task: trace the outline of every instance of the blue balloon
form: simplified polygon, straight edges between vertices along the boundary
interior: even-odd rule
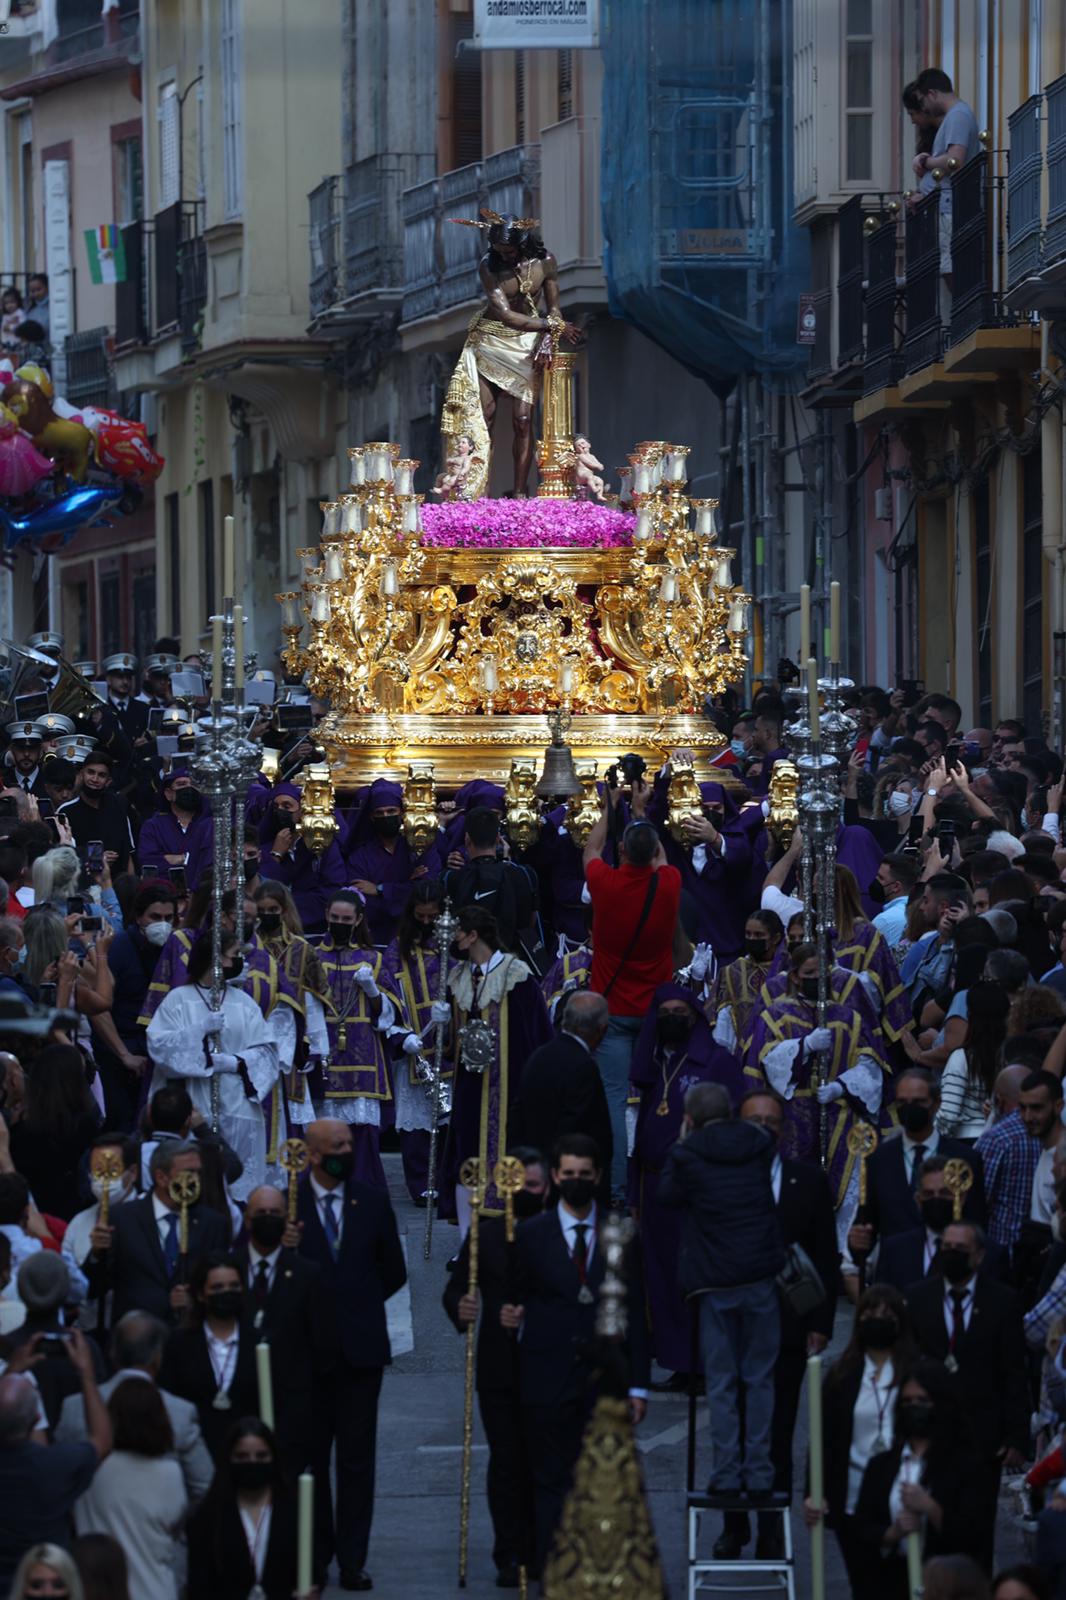
[[[57,500],[18,517],[13,517],[0,506],[0,528],[4,532],[5,550],[9,552],[26,540],[38,543],[48,536],[57,536],[64,545],[82,528],[99,521],[107,512],[116,508],[124,493],[122,486],[79,488]]]

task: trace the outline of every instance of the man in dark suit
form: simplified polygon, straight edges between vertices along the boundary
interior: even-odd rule
[[[597,1397],[588,1352],[595,1330],[596,1300],[606,1264],[599,1234],[605,1213],[594,1199],[602,1179],[601,1155],[592,1140],[580,1133],[561,1138],[554,1157],[552,1177],[560,1196],[558,1207],[526,1222],[516,1233],[514,1300],[501,1308],[501,1327],[521,1331],[519,1342],[519,1386],[526,1443],[533,1482],[535,1570],[542,1570],[579,1455],[583,1430]],[[638,1246],[634,1239],[627,1253],[629,1395],[632,1421],[639,1424],[646,1411],[649,1364]]]
[[[148,1168],[153,1189],[142,1200],[130,1201],[113,1211],[111,1225],[92,1229],[91,1252],[84,1266],[93,1295],[110,1288],[113,1292],[112,1320],[117,1321],[129,1311],[140,1310],[173,1325],[189,1305],[188,1269],[198,1256],[229,1248],[229,1220],[199,1203],[188,1209],[188,1257],[180,1254],[180,1207],[170,1194],[170,1181],[187,1171],[202,1181],[202,1157],[197,1145],[169,1139],[154,1150]]]
[[[825,1174],[816,1164],[775,1155],[771,1177],[783,1246],[798,1244],[812,1260],[827,1291],[821,1304],[801,1318],[781,1299],[781,1347],[774,1370],[774,1406],[771,1439],[775,1489],[791,1493],[793,1474],[793,1436],[808,1356],[823,1352],[832,1335],[839,1276],[839,1258],[832,1196]],[[779,1148],[784,1126],[784,1101],[766,1088],[748,1095],[740,1105],[740,1118],[766,1128]],[[756,1559],[777,1559],[784,1547],[780,1515],[760,1512]],[[745,1513],[726,1513],[720,1559],[738,1556],[748,1536],[748,1519]]]
[[[979,1272],[985,1246],[984,1231],[974,1223],[951,1223],[943,1230],[939,1260],[942,1276],[925,1279],[908,1287],[906,1296],[915,1338],[923,1355],[942,1361],[957,1374],[975,1443],[981,1493],[973,1507],[973,1516],[983,1531],[982,1562],[991,1573],[999,1482],[1002,1468],[1020,1469],[1028,1449],[1030,1404],[1026,1381],[1026,1351],[1020,1303],[1012,1290]]]
[[[889,1235],[882,1240],[875,1271],[867,1275],[871,1281],[889,1284],[903,1292],[912,1284],[926,1277],[939,1274],[939,1252],[944,1228],[953,1220],[954,1206],[953,1195],[944,1175],[949,1157],[940,1154],[925,1158],[920,1167],[916,1203],[923,1222],[919,1228]],[[1007,1281],[1009,1274],[1009,1259],[1006,1251],[989,1241],[981,1263],[981,1272],[1001,1281]]]
[[[391,1361],[384,1302],[407,1282],[407,1268],[388,1194],[352,1179],[353,1151],[351,1126],[338,1120],[322,1119],[306,1128],[311,1167],[301,1182],[298,1205],[301,1254],[320,1265],[323,1297],[322,1347],[315,1363],[313,1460],[315,1477],[316,1570],[323,1580],[333,1553],[339,1558],[341,1588],[357,1592],[373,1588],[365,1563],[373,1511],[378,1403],[384,1366]],[[331,1501],[330,1458],[334,1442],[337,1446],[337,1498],[335,1518]]]
[[[313,1376],[322,1338],[324,1304],[320,1265],[297,1253],[300,1240],[299,1228],[287,1223],[286,1195],[266,1184],[249,1194],[244,1215],[246,1237],[235,1252],[247,1285],[248,1312],[256,1339],[269,1345],[276,1429],[287,1479],[294,1483],[311,1461],[313,1446]]]
[[[519,1567],[532,1564],[532,1530],[528,1513],[533,1489],[524,1444],[518,1388],[518,1345],[513,1330],[502,1327],[499,1312],[514,1298],[514,1245],[507,1245],[504,1217],[484,1216],[479,1227],[478,1290],[469,1293],[469,1233],[451,1267],[442,1302],[447,1315],[461,1334],[479,1318],[476,1353],[476,1381],[479,1409],[489,1450],[486,1488],[494,1535],[493,1558],[497,1568],[497,1587],[520,1587]],[[509,1155],[524,1162],[526,1185],[514,1198],[516,1221],[520,1225],[543,1210],[549,1186],[547,1161],[536,1149],[512,1146]]]
[[[940,1103],[940,1093],[933,1075],[926,1067],[910,1066],[897,1079],[895,1105],[902,1136],[883,1139],[867,1162],[867,1221],[853,1225],[848,1234],[848,1247],[852,1254],[868,1254],[876,1239],[919,1229],[923,1222],[915,1199],[922,1162],[933,1155],[966,1160],[972,1170],[974,1181],[964,1200],[964,1216],[984,1227],[986,1219],[982,1161],[971,1145],[939,1135],[934,1123]]]
[[[512,1108],[509,1142],[551,1154],[561,1137],[577,1132],[590,1136],[601,1152],[604,1171],[610,1173],[612,1144],[610,1115],[595,1053],[607,1030],[610,1011],[604,997],[589,990],[570,994],[564,1005],[559,1036],[532,1052],[523,1069],[519,1092]],[[609,1203],[609,1191],[600,1197]]]

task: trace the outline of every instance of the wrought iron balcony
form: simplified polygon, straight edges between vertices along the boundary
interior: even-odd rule
[[[893,218],[884,222],[871,233],[866,243],[867,269],[865,304],[866,318],[865,357],[863,371],[863,393],[868,394],[897,384],[903,371],[903,360],[900,345],[902,297],[897,273],[898,226]]]
[[[65,398],[75,407],[91,406],[103,409],[112,408],[115,399],[111,355],[111,331],[106,326],[69,334],[64,341],[66,367]]]
[[[905,221],[905,284],[904,295],[906,330],[903,346],[904,369],[908,374],[939,359],[943,343],[943,327],[940,311],[940,194],[934,191],[910,209]]]
[[[202,332],[202,318],[207,299],[206,249],[202,233],[200,204],[179,202],[155,215],[154,224],[154,314],[152,324],[155,337],[179,333],[183,352],[188,354],[199,346]]]
[[[1046,87],[1047,123],[1047,184],[1048,202],[1042,252],[1042,266],[1046,268],[1059,262],[1066,256],[1066,74]]]
[[[148,342],[148,306],[149,234],[145,223],[137,221],[123,228],[122,232],[126,271],[126,280],[115,285],[115,315],[116,319],[115,344],[118,350],[142,346]]]
[[[348,324],[371,321],[398,308],[404,289],[404,195],[413,180],[419,179],[430,162],[424,157],[399,154],[375,156],[349,166],[342,177],[326,177],[309,196],[311,269],[309,291],[312,319],[339,327]]]
[[[1041,240],[1041,189],[1042,167],[1040,110],[1043,96],[1034,95],[1008,118],[1010,134],[1010,150],[1007,181],[1007,288],[1012,289],[1039,269]]]

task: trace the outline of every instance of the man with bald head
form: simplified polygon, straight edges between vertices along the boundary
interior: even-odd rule
[[[561,1138],[579,1132],[593,1139],[602,1154],[604,1203],[609,1204],[612,1140],[610,1112],[595,1054],[608,1029],[609,1005],[602,995],[589,990],[577,990],[560,1002],[560,1029],[556,1037],[533,1052],[526,1061],[509,1119],[508,1143],[552,1152]]]
[[[321,1265],[299,1254],[300,1228],[287,1222],[287,1195],[282,1191],[266,1184],[251,1192],[244,1213],[244,1238],[236,1253],[244,1271],[255,1338],[269,1344],[276,1425],[283,1465],[291,1482],[309,1467],[312,1454],[313,1374],[323,1337],[323,1322],[331,1308],[323,1303]]]
[[[984,1163],[984,1182],[988,1214],[987,1232],[990,1240],[1012,1252],[1030,1215],[1034,1175],[1041,1152],[1041,1140],[1028,1132],[1019,1110],[1021,1086],[1030,1073],[1041,1069],[1045,1048],[1025,1036],[1006,1040],[1002,1048],[1003,1066],[993,1086],[991,1122],[974,1145]]]
[[[407,1282],[406,1263],[388,1193],[352,1178],[353,1148],[351,1125],[336,1119],[320,1119],[305,1128],[311,1163],[300,1182],[297,1217],[300,1256],[319,1265],[321,1290],[313,1380],[313,1469],[315,1477],[315,1576],[323,1584],[332,1555],[338,1556],[342,1588],[361,1592],[374,1586],[365,1566],[373,1510],[378,1400],[384,1366],[392,1360],[384,1303]],[[330,1458],[334,1442],[337,1448],[336,1511],[331,1500]]]

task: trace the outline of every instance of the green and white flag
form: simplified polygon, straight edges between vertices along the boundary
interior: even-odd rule
[[[94,284],[122,282],[126,281],[126,266],[122,230],[113,224],[102,224],[95,228],[84,230],[91,279]]]

